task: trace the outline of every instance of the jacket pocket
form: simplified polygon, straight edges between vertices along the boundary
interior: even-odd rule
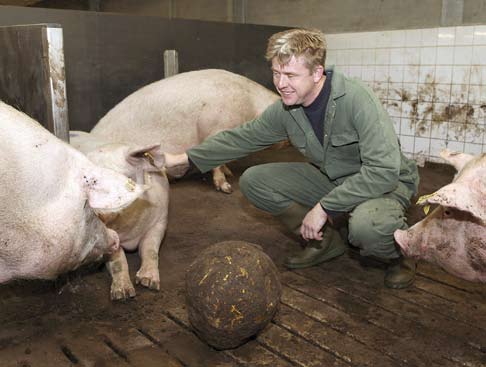
[[[349,133],[344,133],[331,135],[330,139],[330,143],[327,150],[325,160],[325,166],[326,172],[330,179],[334,180],[340,178],[349,176],[359,172],[361,165],[361,161],[359,145],[359,138],[357,134],[353,132]]]

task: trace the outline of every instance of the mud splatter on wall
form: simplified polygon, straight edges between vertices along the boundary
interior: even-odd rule
[[[471,26],[469,27],[458,27],[328,35],[328,65],[333,64],[347,75],[361,79],[371,87],[380,99],[391,117],[405,153],[421,161],[427,160],[440,161],[439,152],[444,148],[478,154],[486,150],[486,26]]]

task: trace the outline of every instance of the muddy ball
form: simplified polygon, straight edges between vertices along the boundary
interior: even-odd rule
[[[258,245],[240,241],[227,241],[212,245],[200,254],[196,260],[189,267],[186,274],[186,300],[189,320],[195,331],[200,338],[216,349],[225,349],[234,348],[242,344],[255,335],[267,325],[276,313],[281,294],[281,287],[278,270],[272,261],[261,249]]]

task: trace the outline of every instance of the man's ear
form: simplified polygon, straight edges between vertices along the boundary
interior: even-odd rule
[[[315,66],[312,74],[313,76],[314,82],[316,82],[316,83],[321,79],[324,74],[324,67],[321,65],[317,65],[319,66]]]

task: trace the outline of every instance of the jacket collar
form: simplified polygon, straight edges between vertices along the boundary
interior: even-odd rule
[[[343,74],[339,72],[334,70],[334,65],[333,65],[328,68],[326,68],[326,73],[328,72],[332,72],[333,76],[332,75],[331,88],[331,94],[333,99],[337,99],[345,94],[345,78]]]

